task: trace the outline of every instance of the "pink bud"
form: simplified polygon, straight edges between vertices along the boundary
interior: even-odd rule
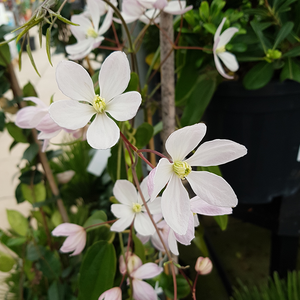
[[[195,266],[195,270],[201,275],[204,275],[209,274],[212,270],[213,266],[211,260],[207,257],[199,257],[196,262]]]
[[[128,268],[129,274],[130,274],[137,269],[142,265],[142,262],[140,258],[136,255],[130,252],[128,252],[126,253],[126,257]],[[124,261],[124,257],[122,254],[119,259],[119,266],[120,272],[121,274],[125,274],[127,271],[127,269]]]
[[[122,300],[122,293],[120,288],[119,287],[115,287],[108,290],[101,294],[98,300]]]

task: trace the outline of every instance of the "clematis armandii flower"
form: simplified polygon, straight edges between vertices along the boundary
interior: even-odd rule
[[[83,227],[76,224],[66,223],[64,223],[59,225],[52,231],[52,235],[55,236],[67,236],[67,238],[60,249],[61,252],[65,253],[75,251],[69,256],[74,256],[80,254],[83,250],[85,246],[86,242],[86,232],[84,228]]]
[[[128,269],[128,272],[131,273],[137,269],[143,264],[140,258],[135,254],[129,251],[124,255],[126,256],[127,268],[124,259],[124,257],[122,254],[119,258],[119,269],[121,274],[123,275],[127,273],[127,269]]]
[[[178,15],[183,14],[188,11],[192,9],[192,6],[186,7],[186,1],[181,1],[173,0],[175,1],[155,0],[124,0],[122,6],[122,15],[126,23],[131,23],[137,20],[139,20],[146,24],[153,22],[159,23],[159,19],[158,16],[161,11],[174,15]]]
[[[132,279],[133,291],[133,298],[136,300],[157,300],[157,296],[152,286],[146,282],[142,281],[144,279],[149,279],[158,276],[163,270],[163,268],[158,266],[154,263],[147,263],[134,270],[130,275]]]
[[[213,52],[215,64],[218,71],[222,76],[228,79],[233,79],[234,77],[226,74],[219,59],[223,60],[222,61],[229,70],[233,72],[237,71],[239,67],[238,63],[235,56],[233,54],[226,51],[226,45],[231,39],[236,32],[238,32],[238,28],[232,27],[231,27],[227,29],[220,35],[221,31],[226,20],[224,17],[216,32],[214,36],[214,39]]]
[[[98,300],[122,300],[122,292],[120,288],[119,287],[115,287],[108,290],[101,294]]]
[[[142,201],[140,194],[136,190],[133,184],[126,180],[117,180],[116,184],[115,184],[113,189],[113,193],[115,197],[121,204],[114,204],[110,207],[112,212],[119,220],[114,223],[111,227],[111,230],[114,231],[120,232],[124,230],[134,222],[134,227],[137,232],[142,235],[151,235],[156,231],[147,213]],[[160,198],[156,198],[153,202],[147,204],[149,209],[152,214],[156,214],[161,212],[161,207]],[[150,200],[150,196],[148,194],[147,182],[148,176],[142,182],[140,186],[143,195],[145,200],[148,201]]]
[[[161,158],[154,172],[153,183],[150,182],[151,200],[154,200],[161,190],[168,184],[162,195],[161,203],[163,217],[171,228],[178,234],[183,235],[187,232],[190,214],[191,213],[189,195],[183,185],[182,180],[187,180],[195,194],[208,203],[212,205],[224,207],[234,207],[237,203],[237,197],[229,184],[221,177],[206,171],[193,171],[191,166],[214,166],[226,163],[243,156],[248,152],[244,146],[229,140],[222,140],[218,139],[206,142],[201,145],[190,158],[185,159],[190,152],[195,149],[206,133],[206,125],[202,123],[185,127],[178,130],[171,134],[167,140],[165,146],[172,159],[171,162],[165,158]]]
[[[104,39],[103,34],[108,30],[111,25],[113,18],[113,12],[112,8],[107,6],[103,1],[87,0],[87,12],[83,14],[77,15],[73,15],[71,18],[71,22],[78,24],[79,26],[70,25],[72,26],[70,28],[72,33],[75,37],[77,39],[77,43],[72,45],[66,46],[66,51],[69,55],[69,58],[73,60],[83,59],[86,56],[94,49],[98,47]],[[99,25],[100,17],[106,14],[106,15],[100,27]],[[111,1],[116,7],[117,1]]]
[[[99,77],[100,95],[95,95],[93,82],[87,71],[80,65],[70,61],[64,61],[60,62],[56,70],[56,80],[61,91],[72,100],[63,100],[52,103],[49,109],[50,115],[57,124],[65,128],[75,130],[83,127],[95,116],[90,125],[87,131],[87,141],[91,147],[98,149],[107,149],[116,144],[120,136],[120,131],[118,125],[106,114],[108,113],[115,119],[119,121],[125,121],[134,117],[141,103],[141,95],[135,91],[123,93],[127,87],[130,79],[130,71],[129,62],[124,52],[116,51],[109,55],[103,63],[99,73]]]

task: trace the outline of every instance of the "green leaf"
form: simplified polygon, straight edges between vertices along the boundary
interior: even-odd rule
[[[35,143],[31,144],[30,144],[28,148],[24,151],[23,158],[24,159],[25,159],[30,163],[35,158],[39,151],[39,145]]]
[[[279,44],[290,34],[294,26],[294,23],[292,22],[287,22],[281,27],[280,31],[279,31],[274,44],[273,49],[276,49]]]
[[[80,270],[79,285],[79,295],[78,300],[98,300],[99,296],[105,291],[113,287],[116,265],[116,257],[115,250],[113,245],[105,241],[99,241],[90,247],[84,257],[81,266]]]
[[[203,227],[199,226],[198,226],[195,231],[195,239],[194,237],[193,242],[201,252],[202,255],[205,256],[209,256],[209,252],[204,238],[204,231]]]
[[[256,21],[251,21],[250,23],[261,44],[265,53],[267,53],[267,50],[271,48],[272,48],[269,41],[266,39],[262,32],[262,30],[259,23]]]
[[[28,55],[32,65],[39,77],[41,77],[41,76],[38,71],[33,58],[30,46],[30,43],[28,42],[26,47],[27,53]]]
[[[27,170],[29,171],[25,171],[20,175],[19,180],[22,181],[20,182],[28,185],[35,184],[33,185],[37,184],[42,181],[43,177],[43,174],[40,172],[36,170]]]
[[[162,287],[167,297],[168,297],[172,299],[174,298],[174,287],[172,275],[166,275],[165,273],[161,273],[159,279],[160,286]],[[177,295],[178,299],[184,298],[190,294],[190,287],[188,283],[185,278],[181,275],[176,275],[177,289]]]
[[[22,186],[22,183],[19,183],[15,191],[15,197],[17,201],[17,203],[21,203],[25,201],[25,198],[24,198],[21,186]]]
[[[59,256],[56,252],[52,252],[48,250],[47,249],[45,253],[39,260],[39,268],[43,275],[44,276],[50,280],[59,278],[61,271],[61,264]]]
[[[9,255],[5,253],[0,251],[0,271],[3,272],[9,272],[13,267],[15,263],[15,260]]]
[[[10,225],[13,230],[17,233],[22,236],[26,236],[29,226],[28,220],[19,212],[15,210],[6,210],[7,214],[7,218]]]
[[[34,87],[31,83],[30,80],[23,88],[23,97],[38,97],[38,96]]]
[[[100,210],[99,210],[95,212],[86,220],[86,221],[83,226],[84,227],[86,228],[86,227],[100,223],[106,222],[107,221],[107,217],[104,211]],[[87,233],[90,229],[91,230],[98,228],[99,226],[94,226],[96,227],[92,227],[88,229],[87,229]],[[101,226],[103,225],[99,225]]]
[[[50,46],[51,44],[51,29],[52,28],[48,27],[46,33],[46,49],[47,55],[49,62],[51,65],[52,67],[53,65],[52,66],[51,56]]]
[[[292,9],[288,6],[291,6],[289,5],[296,1],[298,0],[285,0],[284,2],[283,0],[283,4],[276,10],[276,13],[281,13],[289,10]]]
[[[132,237],[134,244],[134,253],[141,259],[143,263],[146,263],[145,248],[143,244],[139,238],[135,235],[134,231],[132,231]]]
[[[214,216],[214,218],[217,223],[221,229],[222,231],[226,230],[228,222],[228,215],[221,215],[219,216]]]
[[[48,295],[48,300],[65,300],[65,290],[63,285],[57,281],[53,281],[49,288],[47,293]]]
[[[217,28],[216,27],[213,23],[206,23],[202,25],[204,26],[203,27],[210,33],[214,35],[216,31]]]
[[[5,67],[10,63],[11,59],[10,51],[9,48],[8,44],[5,44],[0,47],[0,65],[1,65]]]
[[[290,58],[288,58],[281,72],[280,76],[280,80],[283,81],[287,79],[294,80],[298,82],[300,82],[300,67],[298,63],[292,59]]]
[[[260,62],[260,63],[256,65],[246,74],[244,78],[243,83],[246,89],[252,90],[254,89],[258,89],[266,85],[271,79],[273,75],[274,71],[273,66],[271,63],[265,62]]]
[[[282,55],[282,58],[287,57],[295,57],[300,55],[300,46],[298,46],[294,48],[287,52]]]
[[[4,130],[5,126],[5,113],[2,111],[0,111],[0,131],[2,132]]]
[[[22,182],[21,187],[21,188],[23,195],[23,196],[25,199],[26,200],[32,204],[38,202],[40,202],[45,201],[46,197],[46,189],[44,184],[43,183],[39,183],[31,186],[32,185],[23,184]]]
[[[16,142],[24,143],[28,143],[27,137],[24,135],[23,131],[24,130],[20,128],[12,122],[10,122],[6,124],[6,127],[9,133],[13,138]]]
[[[136,147],[138,148],[142,148],[146,146],[149,142],[153,135],[154,130],[152,126],[151,125],[147,123],[142,123],[137,129],[135,135],[136,143]]]
[[[129,83],[125,92],[132,91],[137,91],[139,86],[139,79],[137,73],[133,72],[131,72],[130,79]]]
[[[187,101],[186,107],[184,109],[183,114],[181,120],[181,125],[186,126],[198,123],[201,119],[216,89],[216,82],[215,78],[207,78],[204,76],[200,76],[196,82],[196,86]]]
[[[121,141],[111,148],[111,155],[108,159],[107,168],[109,174],[111,178],[114,182],[118,179],[123,179],[127,179],[127,175],[125,166],[125,162],[122,145],[122,141]],[[118,178],[118,154],[120,153],[121,160],[120,163],[120,177]],[[120,152],[118,151],[121,150]]]
[[[201,18],[204,22],[207,22],[209,17],[209,5],[207,1],[202,1],[199,10],[199,14]]]
[[[8,240],[7,245],[9,247],[14,247],[22,245],[25,243],[26,243],[27,239],[26,237],[15,237],[17,238],[12,238]]]

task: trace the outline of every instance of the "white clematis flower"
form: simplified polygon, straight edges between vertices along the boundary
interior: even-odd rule
[[[236,32],[238,32],[238,28],[232,27],[231,27],[227,29],[220,35],[220,33],[226,20],[224,17],[216,32],[214,36],[214,39],[213,52],[215,64],[218,71],[222,76],[228,79],[232,79],[235,77],[227,75],[224,70],[219,59],[223,60],[222,61],[225,65],[230,71],[235,72],[238,70],[239,66],[235,56],[231,53],[227,52],[225,48],[227,43],[228,43]]]
[[[66,51],[69,55],[69,59],[76,60],[82,59],[88,55],[91,51],[99,46],[104,39],[103,34],[108,30],[112,23],[113,17],[113,12],[112,8],[107,6],[107,4],[102,1],[91,0],[87,0],[87,12],[79,15],[73,15],[71,18],[71,22],[78,24],[80,25],[78,26],[71,25],[70,29],[72,33],[75,37],[78,42],[72,45],[66,46]],[[106,15],[100,27],[99,25],[100,17],[105,14]],[[114,1],[112,3],[116,6],[118,2]]]
[[[168,184],[162,195],[161,205],[164,219],[173,230],[180,235],[186,234],[191,212],[190,201],[188,193],[184,187],[182,181],[186,179],[189,183],[195,194],[211,205],[226,207],[233,207],[237,205],[237,197],[229,184],[221,177],[209,172],[203,171],[193,171],[191,166],[215,166],[226,163],[243,156],[248,152],[244,146],[229,140],[222,140],[218,139],[203,143],[195,152],[192,156],[187,159],[184,158],[194,149],[195,149],[206,133],[206,124],[200,123],[192,126],[188,126],[178,130],[171,134],[167,140],[165,146],[172,159],[172,162],[165,158],[161,158],[154,172],[153,182],[149,184],[151,193],[151,200],[154,200],[161,190]]]
[[[100,96],[95,94],[93,82],[90,76],[86,70],[78,64],[68,61],[64,61],[60,62],[56,70],[56,80],[61,91],[72,100],[63,100],[52,103],[49,109],[50,115],[57,124],[62,127],[75,130],[83,127],[95,116],[87,131],[87,140],[91,147],[98,149],[106,149],[110,148],[116,144],[120,135],[120,131],[118,125],[106,114],[108,113],[115,119],[119,121],[124,121],[134,118],[141,103],[141,95],[137,92],[133,91],[122,94],[128,85],[130,78],[130,69],[128,60],[124,52],[116,51],[109,55],[103,63],[99,75]]]
[[[140,234],[146,236],[151,235],[156,231],[147,213],[142,201],[140,194],[136,190],[133,184],[126,180],[118,180],[115,185],[113,189],[113,193],[115,197],[121,204],[114,204],[110,207],[112,212],[119,220],[112,225],[111,230],[114,231],[120,232],[126,229],[134,220],[134,226],[136,231]],[[153,202],[148,204],[148,208],[152,214],[156,214],[161,212],[161,207],[160,198],[156,198]],[[150,196],[148,195],[147,180],[148,178],[146,177],[141,184],[140,187],[145,200],[149,202]]]

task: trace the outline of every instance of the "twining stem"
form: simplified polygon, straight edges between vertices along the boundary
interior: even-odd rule
[[[90,228],[103,225],[108,224],[109,224],[113,223],[117,221],[117,219],[113,220],[112,220],[99,223],[87,226],[88,227],[84,227],[85,231],[86,230]]]
[[[196,300],[196,285],[199,274],[197,271],[196,279],[195,277],[192,293],[193,299]]]
[[[167,159],[172,163],[166,156],[159,152],[155,150],[149,149],[140,149],[136,151],[137,153],[144,152],[152,153],[157,155],[163,158],[166,158]]]

